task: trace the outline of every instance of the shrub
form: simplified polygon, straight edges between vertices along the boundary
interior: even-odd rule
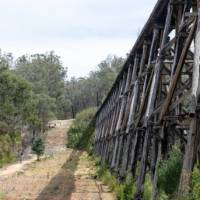
[[[145,178],[144,189],[144,200],[151,200],[152,196],[152,192],[153,188],[150,175],[148,173]]]
[[[0,134],[4,135],[5,134],[9,132],[9,128],[7,123],[5,122],[0,121]]]
[[[166,195],[172,196],[176,191],[178,187],[180,176],[182,168],[182,163],[183,161],[181,152],[177,149],[173,149],[170,153],[168,159],[163,161],[160,166],[159,168],[158,181],[158,185],[160,190],[166,193]]]
[[[107,185],[116,193],[117,197],[118,200],[132,200],[134,195],[136,191],[136,188],[135,183],[133,179],[131,174],[127,175],[126,179],[124,183],[120,183],[116,178],[115,176],[111,174],[111,173],[106,166],[102,166],[98,164],[97,165],[97,175],[99,179],[100,179]]]
[[[4,166],[3,165],[11,163],[16,161],[17,159],[17,155],[18,149],[21,143],[21,136],[20,138],[19,134],[12,134],[16,137],[13,138],[12,139],[10,134],[6,134],[4,135],[0,135],[0,167]],[[14,141],[15,148],[13,148],[13,143]]]
[[[41,137],[38,137],[33,141],[32,150],[35,154],[36,153],[38,161],[40,158],[40,156],[44,154],[44,152],[45,148],[44,143]]]
[[[200,173],[199,169],[195,167],[192,175],[192,195],[191,193],[192,198],[190,199],[195,200],[199,200],[200,198]]]
[[[94,130],[94,126],[92,125],[89,126],[90,123],[96,111],[96,108],[88,108],[77,114],[76,118],[74,121],[72,126],[71,127],[68,132],[68,141],[67,145],[71,148],[85,149],[89,150],[92,142]]]
[[[159,195],[157,199],[158,200],[169,200],[170,198],[169,199],[168,194],[167,196],[165,192],[161,190],[159,193]],[[177,200],[175,199],[170,199],[173,200]]]
[[[134,195],[136,192],[136,186],[134,181],[132,175],[128,175],[126,178],[126,180],[124,184],[123,191],[123,195],[124,193],[122,200],[132,200]]]

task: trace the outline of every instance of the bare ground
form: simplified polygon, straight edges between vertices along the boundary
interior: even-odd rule
[[[63,120],[65,121],[56,121],[57,127],[49,131],[46,142],[46,156],[39,162],[35,161],[31,163],[24,165],[14,173],[4,175],[0,175],[0,199],[13,200],[28,200],[32,199],[39,200],[114,200],[116,199],[108,187],[95,179],[95,167],[93,162],[88,157],[87,153],[70,149],[66,149],[66,133],[72,121]]]

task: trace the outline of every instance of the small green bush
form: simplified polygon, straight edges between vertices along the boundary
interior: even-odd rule
[[[115,176],[111,174],[111,173],[105,166],[101,166],[97,164],[97,175],[99,179],[100,179],[107,185],[116,193],[118,200],[132,200],[134,195],[136,191],[135,181],[133,179],[131,175],[127,175],[126,179],[124,183],[120,183],[116,178]]]
[[[174,148],[170,153],[168,159],[163,161],[160,166],[159,168],[158,179],[158,183],[159,189],[165,193],[167,195],[172,196],[177,190],[181,173],[182,168],[182,164],[183,160],[181,152],[177,149]]]
[[[69,130],[68,133],[68,144],[67,142],[68,147],[72,148],[85,149],[89,150],[91,147],[90,143],[91,144],[92,143],[94,130],[95,128],[91,125],[90,127],[89,124],[91,121],[96,112],[96,108],[88,108],[77,114],[76,118],[73,123],[73,124]]]
[[[159,197],[158,195],[157,200],[169,200],[170,199],[168,195],[167,196],[165,192],[161,190],[159,193]],[[172,199],[170,200],[174,200],[176,199]]]
[[[38,137],[33,141],[32,150],[35,154],[36,153],[38,160],[40,159],[40,156],[44,154],[44,152],[45,148],[43,139],[40,137]]]
[[[196,166],[193,171],[192,178],[192,187],[191,198],[192,196],[191,200],[199,200],[200,198],[200,171]]]
[[[127,175],[126,180],[124,184],[123,191],[123,195],[124,193],[122,200],[132,200],[134,195],[136,192],[136,188],[135,181],[133,179],[132,175],[128,174],[130,175]]]
[[[151,178],[149,174],[147,174],[145,178],[144,189],[144,200],[151,200],[152,196],[153,187],[152,184]]]

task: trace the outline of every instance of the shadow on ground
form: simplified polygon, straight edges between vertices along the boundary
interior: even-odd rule
[[[73,150],[65,163],[61,168],[57,175],[56,175],[51,179],[49,183],[40,193],[36,199],[37,200],[70,200],[71,198],[72,193],[75,187],[75,175],[74,175],[77,168],[78,163],[79,159],[82,154],[82,152],[74,150]]]

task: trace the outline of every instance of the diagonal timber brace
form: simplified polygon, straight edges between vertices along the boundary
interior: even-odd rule
[[[173,0],[158,0],[156,5],[127,59],[120,73],[105,100],[95,115],[96,127],[95,143],[94,148],[96,154],[101,157],[102,163],[106,164],[117,177],[121,181],[125,180],[126,176],[131,173],[137,184],[137,191],[133,199],[136,200],[143,199],[144,185],[146,175],[150,173],[152,178],[153,192],[152,199],[156,199],[158,192],[158,175],[159,163],[166,159],[174,144],[182,144],[178,147],[183,155],[183,166],[179,186],[178,199],[188,194],[191,181],[191,176],[194,165],[199,161],[200,132],[199,127],[200,109],[200,0],[194,0],[181,1]]]

